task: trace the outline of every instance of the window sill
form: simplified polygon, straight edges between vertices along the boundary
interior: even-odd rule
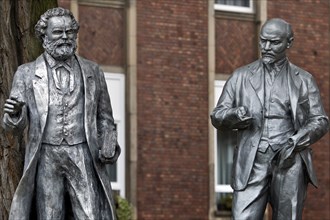
[[[89,6],[104,7],[121,8],[125,8],[126,4],[124,0],[79,0],[79,4]]]
[[[215,219],[218,220],[231,220],[232,218],[231,211],[218,211],[218,210],[214,212]]]

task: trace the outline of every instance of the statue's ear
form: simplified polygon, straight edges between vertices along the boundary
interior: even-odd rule
[[[287,45],[287,49],[291,48],[293,44],[294,38],[292,37],[288,40]]]

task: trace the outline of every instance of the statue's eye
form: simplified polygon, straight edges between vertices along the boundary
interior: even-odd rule
[[[52,34],[58,35],[62,34],[63,31],[59,30],[55,30],[51,32],[54,33]]]
[[[74,34],[76,32],[72,29],[68,30],[65,32],[68,34]]]

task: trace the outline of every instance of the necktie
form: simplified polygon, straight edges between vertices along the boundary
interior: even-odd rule
[[[55,68],[55,69],[53,77],[55,82],[56,88],[60,90],[65,94],[67,94],[73,91],[74,87],[74,76],[72,72],[70,71],[70,67],[64,64],[62,65],[63,64],[59,65]]]
[[[57,70],[59,78],[58,76],[59,80],[60,78],[61,89],[65,94],[68,93],[69,89],[69,80],[70,82],[69,73],[66,69],[67,68],[61,67],[60,66]]]
[[[272,82],[273,83],[275,79],[276,73],[275,68],[272,68],[270,72],[271,83]]]

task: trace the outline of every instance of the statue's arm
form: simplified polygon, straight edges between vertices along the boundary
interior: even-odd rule
[[[26,87],[24,77],[24,71],[19,67],[16,73],[15,73],[9,98],[6,100],[4,108],[3,125],[4,129],[8,131],[14,131],[17,135],[16,131],[20,132],[24,129],[27,123],[27,115],[26,98]]]
[[[103,71],[99,69],[100,94],[98,100],[97,120],[97,124],[99,143],[101,145],[100,158],[103,162],[108,163],[115,163],[120,155],[121,150],[117,140],[117,133],[115,123],[114,121],[112,108],[110,99]]]
[[[299,129],[295,135],[290,138],[290,140],[297,150],[303,149],[308,146],[316,142],[326,134],[329,129],[329,120],[324,110],[321,99],[319,90],[315,81],[312,77],[307,83],[308,93],[308,104],[301,106],[301,108],[307,108],[302,110],[307,115],[307,119],[305,124]]]
[[[218,129],[243,129],[249,126],[251,119],[248,115],[248,109],[243,106],[237,106],[236,94],[238,73],[234,72],[232,76],[228,79],[224,87],[221,95],[214,110],[212,111],[211,115],[211,121],[214,127]]]

